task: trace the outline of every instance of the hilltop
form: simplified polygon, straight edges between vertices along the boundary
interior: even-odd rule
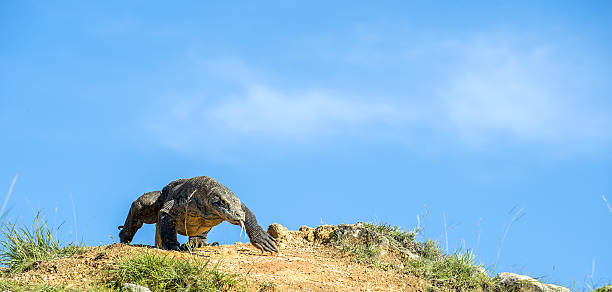
[[[34,261],[27,265],[5,269],[0,280],[0,289],[12,291],[41,290],[45,291],[118,290],[126,283],[138,284],[156,290],[175,289],[183,290],[272,291],[339,291],[548,291],[570,291],[563,287],[544,284],[510,274],[492,278],[480,267],[474,264],[472,254],[444,255],[433,241],[419,242],[414,241],[414,233],[389,226],[358,223],[359,224],[325,225],[314,228],[304,226],[297,231],[290,231],[278,224],[272,224],[268,230],[279,242],[279,254],[263,253],[247,243],[205,247],[186,252],[165,251],[148,246],[135,246],[119,244],[81,248],[70,256]]]

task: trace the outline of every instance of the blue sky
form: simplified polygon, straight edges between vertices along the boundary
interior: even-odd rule
[[[612,201],[612,85],[610,81],[612,62],[612,11],[609,2],[525,1],[510,4],[496,1],[469,2],[417,2],[293,1],[210,4],[195,1],[172,5],[147,1],[91,3],[72,1],[50,3],[17,1],[0,3],[0,186],[7,190],[18,173],[4,219],[30,222],[34,212],[41,210],[51,225],[60,226],[59,236],[66,241],[77,239],[89,245],[113,243],[131,202],[145,191],[158,190],[174,179],[208,174],[231,188],[254,211],[263,226],[277,222],[294,229],[302,225],[334,224],[371,221],[415,228],[418,220],[424,229],[423,237],[438,239],[444,249],[472,248],[486,268],[498,261],[495,271],[514,271],[579,289],[612,281],[612,216],[601,195]],[[225,223],[215,228],[209,238],[226,243],[241,241],[238,228]],[[134,239],[138,243],[153,244],[153,226],[145,226]]]

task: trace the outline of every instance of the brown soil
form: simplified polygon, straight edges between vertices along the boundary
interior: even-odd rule
[[[334,247],[315,244],[281,246],[278,254],[263,254],[249,244],[238,243],[233,245],[225,245],[198,249],[195,254],[205,260],[210,260],[210,264],[218,264],[218,270],[241,275],[246,279],[249,290],[256,291],[263,286],[273,286],[278,291],[403,291],[424,291],[427,284],[424,280],[392,271],[385,271],[353,263]],[[60,285],[67,288],[86,289],[97,286],[95,282],[102,274],[109,270],[117,259],[145,251],[153,252],[177,257],[188,258],[194,256],[188,253],[165,251],[149,247],[114,244],[106,246],[88,247],[85,253],[69,258],[44,262],[27,272],[11,276],[10,279],[31,283],[44,283],[50,285]]]

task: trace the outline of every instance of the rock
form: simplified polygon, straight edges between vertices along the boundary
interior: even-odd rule
[[[276,239],[282,239],[286,238],[288,233],[288,229],[285,227],[284,227],[278,223],[274,223],[270,225],[269,226],[267,232],[271,235]]]
[[[488,275],[488,274],[484,267],[480,266],[477,266],[477,271],[484,275]]]
[[[571,290],[570,289],[559,285],[549,284],[543,284],[549,289],[544,291],[550,291],[567,292],[571,292]]]
[[[388,238],[383,236],[381,236],[378,241],[379,241],[379,245],[383,248],[389,248],[390,242]]]
[[[315,229],[311,227],[305,226],[301,226],[298,231],[300,232],[305,240],[309,242],[314,242],[315,238]]]
[[[126,292],[151,292],[151,290],[149,288],[142,286],[130,283],[124,283],[121,291]]]
[[[358,223],[356,224],[339,224],[337,228],[336,233],[337,238],[341,239],[349,237],[352,238],[357,239],[365,235],[363,233],[364,229],[362,223]]]
[[[332,225],[321,225],[316,228],[314,232],[315,239],[317,242],[324,243],[329,243],[334,237],[337,227]]]
[[[410,259],[415,260],[419,260],[420,258],[420,256],[410,251],[406,250],[405,252],[404,250],[404,254],[406,254]]]
[[[612,285],[608,285],[601,287],[594,290],[594,292],[612,292]]]
[[[550,284],[545,284],[538,281],[528,276],[505,272],[497,274],[496,278],[498,281],[498,285],[505,291],[512,291],[516,290],[521,291],[546,292],[551,292],[555,291],[564,292],[570,292],[571,290],[567,288],[561,286]]]

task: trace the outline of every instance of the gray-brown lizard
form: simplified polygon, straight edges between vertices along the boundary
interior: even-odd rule
[[[212,178],[205,176],[199,176],[194,178],[174,180],[160,191],[145,193],[132,203],[130,210],[123,226],[119,226],[120,231],[119,235],[121,243],[129,243],[137,231],[144,223],[151,224],[156,223],[156,246],[170,250],[180,250],[185,248],[178,244],[177,233],[189,237],[189,244],[196,246],[206,245],[206,235],[210,229],[224,221],[244,227],[253,245],[262,251],[277,252],[276,240],[261,228],[257,222],[255,215],[240,201],[232,191]]]

